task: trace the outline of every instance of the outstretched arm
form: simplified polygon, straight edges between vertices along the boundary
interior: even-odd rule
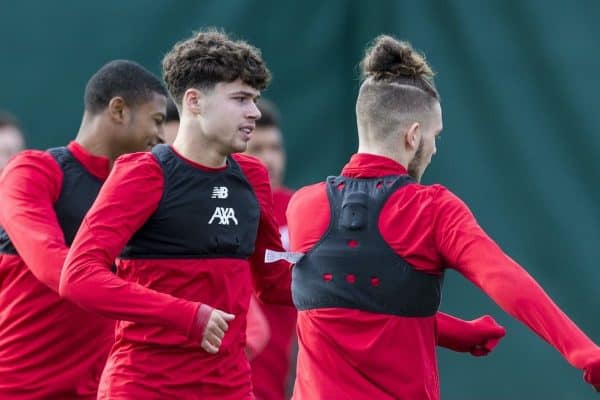
[[[562,354],[573,367],[585,370],[585,380],[595,385],[600,385],[600,348],[586,336],[552,300],[534,279],[518,264],[505,254],[481,228],[464,203],[448,191],[443,191],[437,201],[436,244],[447,264],[458,271],[489,295],[503,310],[523,323]]]

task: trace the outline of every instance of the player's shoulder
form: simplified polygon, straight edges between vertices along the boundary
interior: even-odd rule
[[[253,156],[246,154],[240,153],[236,153],[231,156],[239,165],[244,171],[252,171],[257,170],[262,172],[266,172],[267,170],[266,166],[257,158]]]
[[[13,157],[12,162],[34,161],[45,162],[55,160],[51,153],[47,150],[26,149],[20,152]]]
[[[419,183],[414,182],[405,186],[405,191],[414,195],[435,199],[450,197],[454,196],[452,192],[448,188],[443,185],[439,184],[434,184],[426,185]]]
[[[444,213],[453,210],[469,210],[468,206],[464,202],[461,198],[444,185],[438,184],[434,184],[432,185],[415,185],[417,186],[416,190],[423,195],[427,196],[436,211]]]
[[[158,162],[155,156],[150,152],[144,151],[146,152],[137,152],[124,154],[118,157],[115,163],[115,167],[122,167],[127,166],[132,168],[141,167],[148,165],[158,165]]]
[[[450,189],[440,184],[423,185],[419,183],[413,182],[401,188],[395,193],[391,197],[394,203],[406,204],[411,203],[418,205],[419,208],[428,207],[433,207],[433,209],[439,209],[446,206],[455,206],[463,203]]]
[[[437,201],[450,202],[463,202],[455,193],[453,193],[450,189],[443,185],[439,184],[435,184],[433,185],[429,185],[432,195]]]
[[[326,186],[326,182],[318,182],[313,184],[312,184],[301,187],[292,194],[289,207],[291,207],[297,204],[302,203],[306,204],[315,202],[327,197]]]
[[[237,162],[243,173],[251,184],[256,187],[266,185],[269,183],[269,177],[267,167],[257,158],[246,154],[236,153],[231,156]]]
[[[12,157],[4,169],[9,170],[16,168],[31,167],[31,168],[42,167],[53,167],[58,166],[57,162],[53,156],[48,151],[44,150],[27,149],[20,152]]]

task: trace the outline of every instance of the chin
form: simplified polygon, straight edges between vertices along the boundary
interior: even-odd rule
[[[245,152],[247,149],[247,143],[243,142],[245,143],[237,143],[232,146],[231,153],[236,153]]]

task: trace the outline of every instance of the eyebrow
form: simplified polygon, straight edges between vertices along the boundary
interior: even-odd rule
[[[249,97],[255,98],[259,98],[260,96],[260,94],[258,94],[242,90],[238,91],[237,91],[230,94],[232,96],[239,95],[243,95]]]

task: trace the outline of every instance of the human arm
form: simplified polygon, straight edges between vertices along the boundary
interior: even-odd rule
[[[523,323],[562,354],[567,361],[575,367],[584,370],[586,380],[595,385],[600,384],[600,349],[579,328],[551,299],[535,280],[517,263],[505,254],[499,247],[482,229],[464,203],[447,190],[442,190],[437,200],[437,211],[435,224],[436,244],[447,265],[455,269],[480,288],[487,294],[506,312]]]
[[[41,282],[54,291],[58,293],[59,279],[62,267],[68,251],[63,232],[59,224],[54,208],[54,204],[59,197],[62,185],[63,175],[59,165],[49,153],[35,150],[26,150],[16,156],[2,172],[0,179],[0,224],[5,230],[19,255],[35,277]]]
[[[163,192],[164,181],[161,168],[151,153],[137,153],[120,157],[94,203],[84,219],[68,254],[60,279],[59,293],[83,308],[116,319],[167,326],[199,342],[203,336],[205,328],[210,321],[213,310],[210,306],[182,299],[156,291],[134,282],[127,281],[112,273],[110,269],[115,259],[132,236],[146,221],[156,209]]]

